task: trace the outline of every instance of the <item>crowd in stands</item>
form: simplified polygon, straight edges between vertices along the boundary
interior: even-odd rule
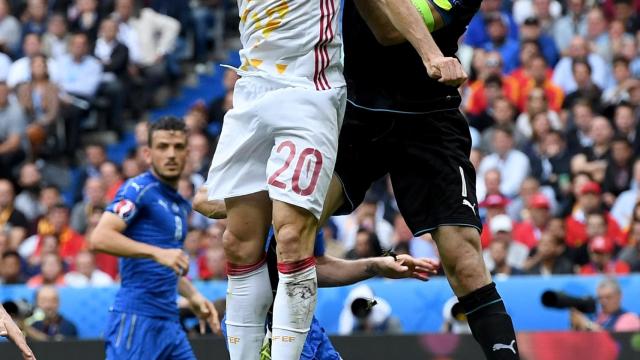
[[[624,274],[640,271],[640,43],[640,2],[631,0],[514,0],[484,0],[461,43],[459,55],[471,78],[461,91],[473,141],[470,157],[477,171],[478,210],[483,222],[482,247],[488,268],[495,276],[571,274]],[[235,15],[233,7],[214,1],[146,1],[144,5],[133,0],[21,1],[0,0],[0,176],[0,282],[6,284],[89,286],[109,285],[119,280],[116,258],[87,251],[86,239],[122,182],[147,170],[141,150],[147,144],[147,122],[139,120],[159,85],[181,76],[178,49],[194,35],[194,63],[205,61],[208,45],[194,29],[206,27],[208,8],[222,8]],[[351,215],[332,218],[323,230],[328,255],[353,259],[380,255],[386,248],[420,257],[438,257],[437,247],[428,233],[415,238],[400,215],[387,179],[382,179],[371,188],[363,204]],[[190,129],[190,156],[178,192],[189,200],[205,181],[218,134],[211,130],[231,107],[236,74],[228,70],[223,76],[225,95],[208,104],[197,100],[184,117]],[[226,279],[222,243],[225,220],[213,221],[193,212],[184,248],[191,260],[188,277],[194,280]],[[135,121],[136,147],[121,164],[108,159],[104,144],[84,142],[82,123],[97,106],[111,128],[121,133],[124,114]],[[54,172],[47,171],[51,144],[60,145],[49,138],[61,136],[66,157],[81,148],[80,162],[71,161],[83,178],[70,200],[63,198]],[[45,131],[45,137],[33,128],[51,128],[63,123],[64,131]],[[96,99],[107,99],[107,114]]]

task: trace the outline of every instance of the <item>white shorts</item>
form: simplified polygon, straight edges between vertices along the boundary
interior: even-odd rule
[[[233,103],[235,107],[225,115],[223,128],[209,172],[207,182],[210,200],[217,200],[246,195],[267,190],[271,198],[309,210],[316,218],[320,217],[335,165],[337,152],[339,133],[342,123],[346,102],[346,87],[321,91],[288,86],[257,77],[242,77],[235,85]]]

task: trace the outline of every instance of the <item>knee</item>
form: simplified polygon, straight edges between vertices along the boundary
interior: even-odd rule
[[[238,236],[228,229],[223,232],[222,241],[227,261],[234,263],[244,263],[247,255],[243,253],[241,244],[241,240]]]
[[[283,224],[277,230],[276,235],[278,254],[291,255],[295,256],[298,252],[301,242],[301,231],[300,227],[293,224]]]

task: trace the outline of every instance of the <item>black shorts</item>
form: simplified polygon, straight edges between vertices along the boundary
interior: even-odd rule
[[[415,236],[430,232],[444,225],[469,226],[481,230],[476,194],[476,172],[469,159],[471,140],[467,121],[459,110],[448,110],[419,115],[365,110],[348,103],[340,138],[338,155],[335,170],[343,185],[345,193],[345,202],[337,214],[351,213],[362,201],[372,182],[389,173],[395,197],[400,211],[409,227]]]

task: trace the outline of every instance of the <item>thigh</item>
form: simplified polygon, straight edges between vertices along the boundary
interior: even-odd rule
[[[179,323],[175,322],[172,327],[170,332],[173,336],[174,342],[169,355],[166,359],[169,360],[195,360],[196,358],[194,354],[191,346],[188,340],[187,335],[180,325]]]
[[[335,164],[338,145],[338,138],[343,116],[346,90],[342,88],[320,91],[292,88],[288,88],[274,92],[269,99],[264,99],[265,106],[261,107],[261,117],[274,134],[274,144],[270,154],[266,171],[269,194],[272,199],[281,201],[307,210],[317,218],[320,218],[325,198],[329,188]]]
[[[458,110],[438,112],[419,118],[408,118],[400,123],[394,136],[397,140],[397,147],[401,149],[397,155],[401,158],[393,164],[390,173],[393,187],[400,211],[415,236],[432,231],[443,225],[466,226],[481,230],[475,191],[475,171],[469,159],[471,141],[467,121]]]
[[[267,190],[267,183],[266,173],[267,163],[273,144],[273,137],[257,114],[260,110],[260,95],[263,91],[259,88],[252,89],[245,79],[240,79],[234,92],[234,108],[225,115],[224,122],[220,136],[208,175],[207,184],[209,191],[209,199],[217,200],[240,196]]]
[[[335,212],[337,216],[351,213],[363,200],[367,191],[373,182],[388,173],[388,159],[393,158],[392,149],[387,142],[389,140],[388,136],[394,127],[394,121],[390,114],[376,113],[358,108],[348,103],[345,115],[343,126],[340,134],[338,154],[335,169],[335,174],[342,189],[342,205]]]

